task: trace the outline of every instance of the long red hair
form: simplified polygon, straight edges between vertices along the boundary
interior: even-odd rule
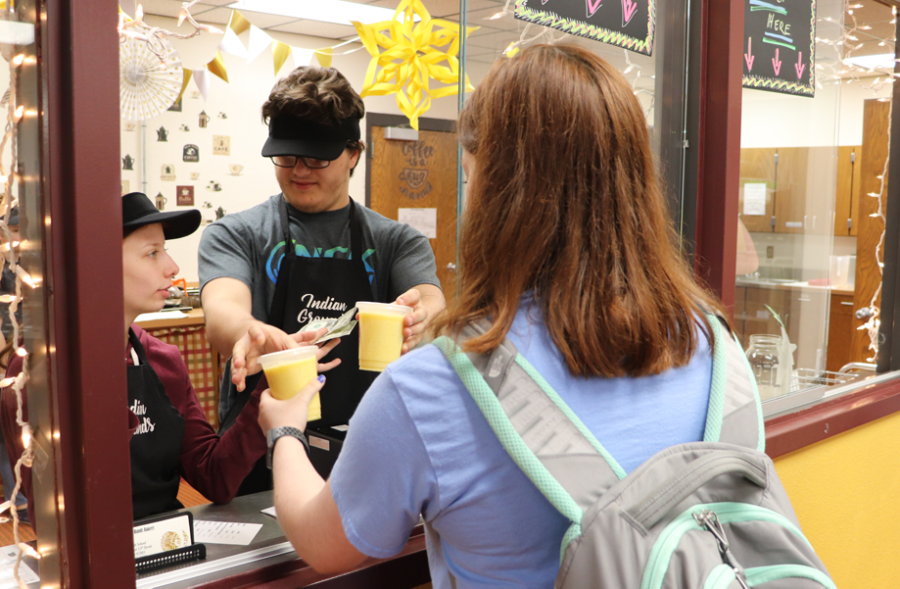
[[[458,298],[433,322],[436,332],[455,332],[468,322],[489,317],[493,328],[463,345],[467,351],[486,352],[499,346],[511,326],[523,293],[533,291],[553,340],[573,375],[617,377],[656,374],[687,363],[697,348],[698,329],[712,342],[712,332],[703,311],[720,311],[720,305],[696,283],[678,248],[678,242],[657,177],[644,114],[627,81],[603,59],[580,47],[565,44],[532,46],[516,57],[498,61],[466,103],[458,121],[461,146],[474,157],[475,173],[469,180],[466,208],[459,248]]]

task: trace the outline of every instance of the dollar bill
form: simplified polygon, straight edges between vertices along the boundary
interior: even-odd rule
[[[299,330],[302,332],[319,330],[324,327],[328,330],[325,335],[311,343],[322,343],[336,338],[345,336],[352,332],[357,323],[355,319],[357,309],[353,307],[338,318],[325,318],[312,321]]]

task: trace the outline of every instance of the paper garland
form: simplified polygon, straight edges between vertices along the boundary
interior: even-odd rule
[[[373,57],[368,67],[361,97],[395,94],[398,106],[414,129],[418,129],[418,118],[430,108],[432,99],[458,94],[459,62],[457,58],[460,42],[460,25],[451,22],[432,18],[420,0],[401,0],[392,20],[368,25],[352,21],[364,46]],[[448,85],[437,89],[431,89],[430,79]],[[466,75],[465,85],[466,91],[474,89]],[[466,27],[466,36],[478,27]],[[420,17],[420,23],[413,22],[416,15]],[[449,46],[445,52],[437,48]],[[388,31],[390,35],[385,35],[382,31]],[[379,46],[385,50],[380,53]]]

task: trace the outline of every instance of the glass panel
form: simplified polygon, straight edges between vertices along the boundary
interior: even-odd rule
[[[522,4],[526,8],[540,9],[544,4],[533,0],[525,3],[501,0],[466,0],[460,4],[465,8],[465,23],[467,27],[478,27],[467,38],[462,53],[464,70],[475,87],[493,64],[532,44],[566,42],[585,47],[609,62],[625,76],[643,107],[650,130],[653,149],[676,222],[680,227],[683,198],[683,179],[685,136],[684,118],[687,70],[686,36],[688,20],[687,0],[655,2],[656,18],[652,44],[652,54],[648,56],[589,38],[567,34],[559,30],[514,18],[515,4]],[[622,29],[628,33],[639,17],[646,19],[647,2],[631,3],[632,8],[641,5],[633,15],[634,21]],[[603,9],[610,13],[621,16],[622,5],[604,4]],[[570,1],[570,5],[580,14],[584,14],[584,4]],[[589,23],[603,15],[598,7],[595,15],[585,21]],[[553,10],[563,10],[558,6]]]
[[[790,403],[831,394],[835,387],[874,373],[874,354],[868,334],[853,312],[871,306],[882,281],[875,250],[884,232],[884,219],[878,215],[878,195],[886,195],[886,163],[893,59],[894,15],[891,8],[873,0],[817,2],[814,98],[743,88],[735,326],[757,374],[768,415],[784,409]],[[781,46],[778,57],[786,68],[798,59],[797,51]],[[768,55],[761,49],[754,57],[758,67],[766,67]]]
[[[3,539],[0,559],[5,567],[15,560],[18,550],[13,546],[15,538],[21,542],[22,554],[33,553],[35,548],[48,558],[40,563],[48,578],[56,578],[60,569],[57,547],[55,473],[47,466],[48,450],[59,442],[51,439],[52,428],[46,349],[46,294],[43,287],[45,256],[42,183],[44,146],[41,140],[42,99],[39,89],[40,69],[35,42],[36,6],[30,2],[17,2],[14,10],[8,2],[0,14],[0,111],[4,115],[6,132],[0,143],[0,249],[3,267],[0,282],[0,322],[4,343],[0,352],[0,367],[6,372],[11,363],[23,366],[25,376],[12,380],[20,371],[9,370],[9,377],[2,382],[3,446],[0,450],[0,468],[5,500],[13,500],[19,509],[5,513],[0,528]],[[37,539],[27,516],[25,495],[20,485],[21,474],[27,472],[24,481],[29,486],[31,469],[40,475],[34,477],[34,495],[50,507],[37,513],[41,522],[40,535]],[[27,556],[24,567],[16,569],[21,579],[37,586],[38,562]],[[26,382],[31,402],[23,417],[16,414]]]

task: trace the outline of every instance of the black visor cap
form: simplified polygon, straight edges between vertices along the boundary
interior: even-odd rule
[[[343,119],[334,126],[324,125],[304,118],[288,115],[280,115],[269,120],[269,135],[262,149],[262,157],[286,155],[300,156],[329,161],[337,160],[346,148],[349,141],[358,141],[360,137],[360,119],[356,118]]]

